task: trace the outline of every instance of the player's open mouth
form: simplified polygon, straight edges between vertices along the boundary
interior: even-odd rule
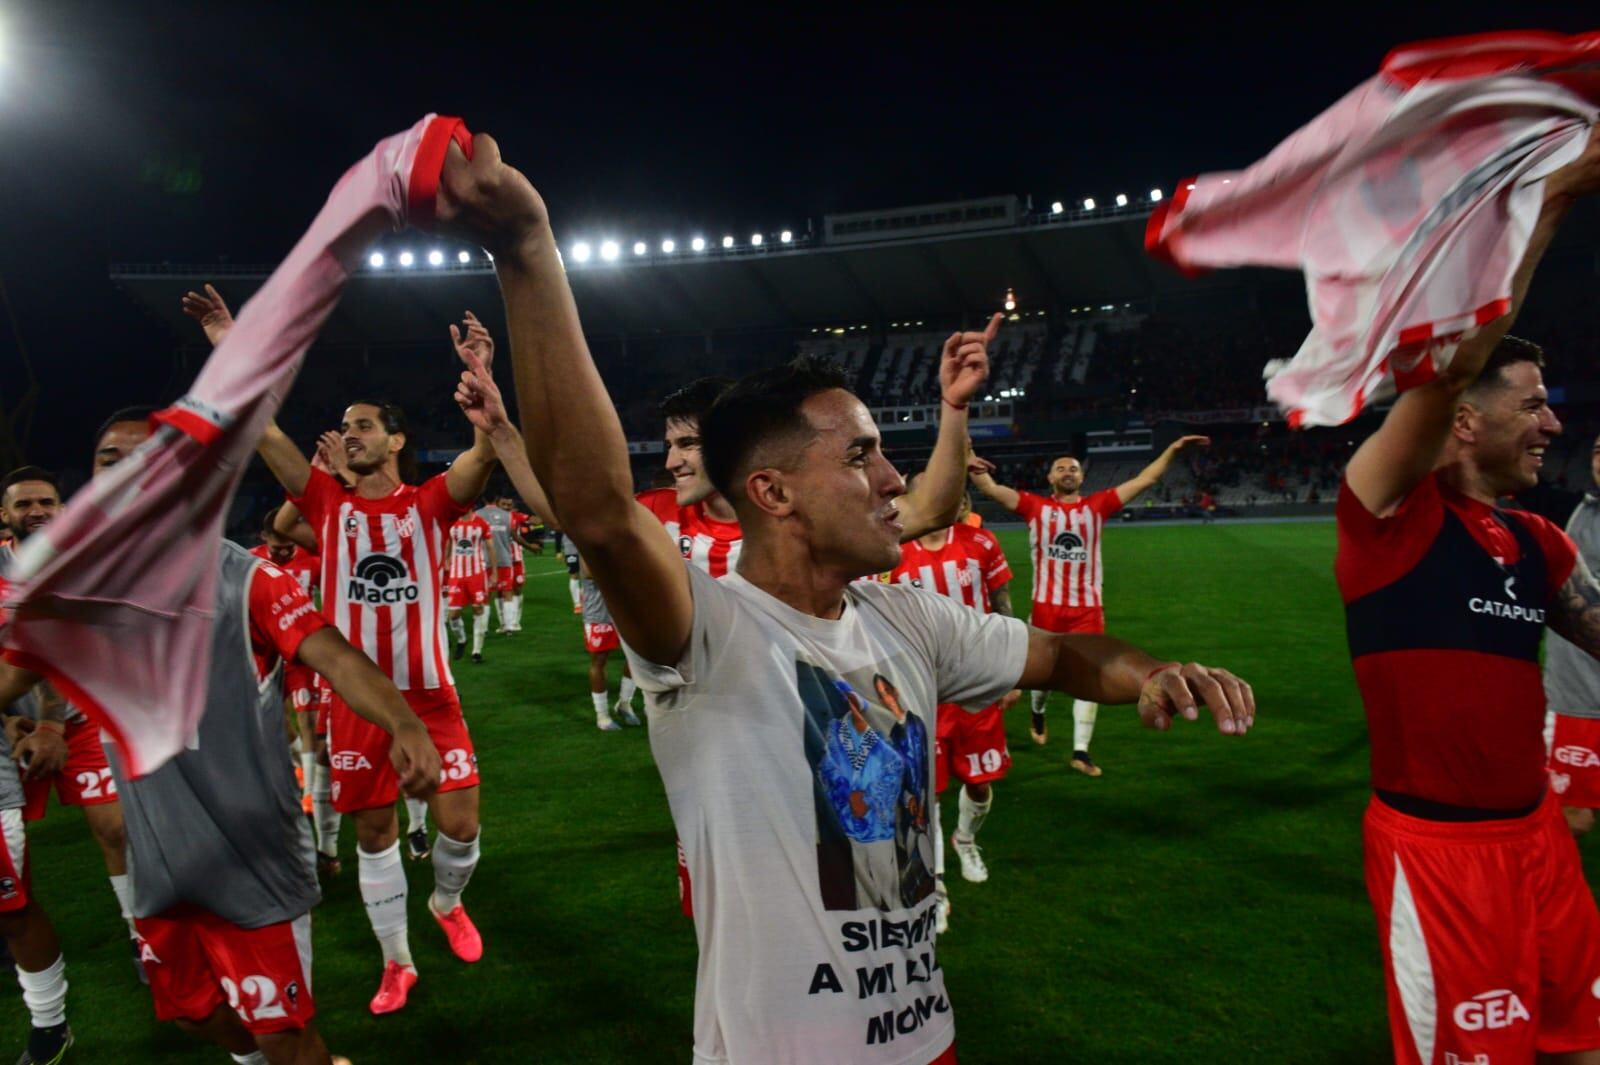
[[[1546,446],[1536,446],[1528,449],[1528,452],[1534,459],[1536,466],[1542,466],[1544,453],[1545,454]]]

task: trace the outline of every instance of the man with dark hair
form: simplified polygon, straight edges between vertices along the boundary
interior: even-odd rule
[[[1209,437],[1188,435],[1176,439],[1136,476],[1112,488],[1082,496],[1086,465],[1075,456],[1060,456],[1052,463],[1048,476],[1051,494],[1047,497],[997,484],[986,468],[975,469],[971,480],[982,492],[1028,521],[1033,557],[1033,601],[1028,624],[1056,633],[1103,633],[1105,629],[1102,589],[1101,538],[1105,521],[1160,481],[1179,452],[1192,445],[1209,446]],[[1103,771],[1088,754],[1099,706],[1091,700],[1074,699],[1074,740],[1070,766],[1089,777],[1099,777]],[[1040,745],[1047,741],[1047,691],[1032,692],[1031,738]]]
[[[448,529],[484,491],[496,463],[493,447],[481,432],[446,472],[417,485],[408,482],[407,471],[415,469],[414,454],[399,407],[364,399],[346,407],[341,425],[344,461],[354,482],[348,487],[312,464],[275,422],[265,432],[257,450],[312,529],[322,550],[323,615],[359,650],[371,656],[426,725],[445,768],[442,782],[428,803],[438,829],[432,852],[435,887],[427,906],[457,958],[472,963],[482,958],[483,942],[460,900],[481,855],[477,759],[449,668],[440,615]],[[333,799],[339,812],[353,814],[357,832],[360,891],[385,962],[379,989],[369,1006],[376,1015],[401,1010],[418,975],[410,952],[406,906],[408,892],[394,807],[401,785],[386,756],[387,736],[335,697],[330,712],[329,738]],[[448,327],[455,346],[479,349],[487,362],[494,345],[483,325],[469,311],[461,327]],[[207,317],[190,310],[217,344],[232,325],[224,306]]]
[[[1600,590],[1571,540],[1551,522],[1527,512],[1501,509],[1497,501],[1536,485],[1547,446],[1561,430],[1542,381],[1540,349],[1506,334],[1525,299],[1534,269],[1576,199],[1600,190],[1600,137],[1591,136],[1585,155],[1545,180],[1542,208],[1514,278],[1510,308],[1469,332],[1442,369],[1428,349],[1379,428],[1360,445],[1347,466],[1338,499],[1336,577],[1345,606],[1349,646],[1371,736],[1372,797],[1364,822],[1365,874],[1380,933],[1394,1056],[1403,1065],[1456,1061],[1596,1063],[1600,1052],[1594,990],[1600,977],[1600,917],[1547,774],[1539,645],[1546,625],[1589,655],[1600,653]]]
[[[470,160],[452,146],[441,183],[439,218],[492,253],[507,307],[518,399],[533,470],[600,587],[648,701],[650,739],[693,879],[695,925],[700,948],[695,1015],[696,1061],[782,1061],[797,1065],[927,1065],[954,1061],[953,1024],[932,942],[932,877],[917,875],[922,850],[909,819],[926,809],[932,764],[930,737],[905,722],[931,720],[938,701],[982,707],[1018,685],[1063,687],[1108,702],[1138,702],[1146,723],[1160,729],[1210,703],[1223,733],[1241,735],[1254,715],[1249,687],[1224,671],[1162,661],[1106,636],[1050,636],[1009,618],[978,615],[944,599],[855,578],[891,569],[899,558],[901,479],[882,452],[880,435],[865,405],[808,362],[758,373],[725,392],[701,422],[707,467],[739,517],[744,535],[737,571],[718,581],[687,564],[653,515],[635,500],[623,428],[588,351],[542,201],[521,174],[501,163],[494,139],[479,134]],[[902,893],[887,899],[876,860],[866,880],[852,872],[854,843],[817,770],[831,736],[852,772],[885,743],[915,757],[921,768],[898,777],[893,850]],[[946,417],[960,426],[954,461],[965,469],[965,407],[987,376],[986,333],[952,336],[939,371]],[[456,396],[481,428],[498,400],[486,368],[470,360]],[[840,788],[850,817],[882,810],[858,792],[883,776],[855,781],[838,764],[827,785]],[[890,972],[899,978],[857,995],[856,973]]]
[[[13,749],[29,734],[39,730],[59,733],[65,741],[54,756],[39,757],[23,774],[25,796],[24,819],[30,822],[45,818],[52,789],[61,805],[81,807],[92,836],[100,848],[110,883],[131,938],[133,931],[126,860],[124,819],[115,782],[99,739],[99,730],[77,709],[65,703],[47,719],[39,716],[44,703],[34,698],[17,703],[18,713],[5,716],[8,747]],[[56,476],[37,467],[22,467],[6,476],[0,496],[0,520],[14,530],[19,547],[56,517],[62,507]],[[0,555],[0,576],[10,576],[12,554],[10,549]]]

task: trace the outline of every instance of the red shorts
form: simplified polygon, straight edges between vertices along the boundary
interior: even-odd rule
[[[978,784],[1005,778],[1011,764],[1003,723],[1003,716],[998,704],[993,704],[976,713],[970,712],[955,704],[940,704],[937,708],[935,759],[936,793],[944,793],[951,775],[964,783]]]
[[[1389,1018],[1397,1065],[1441,1065],[1445,1062],[1531,1062],[1536,1052],[1561,1053],[1600,1048],[1600,1009],[1596,1009],[1600,974],[1600,913],[1584,879],[1576,845],[1552,793],[1538,810],[1524,818],[1474,823],[1440,823],[1409,817],[1373,798],[1364,820],[1365,873],[1385,964]]]
[[[331,795],[336,811],[343,813],[393,806],[399,795],[398,777],[389,759],[391,736],[377,726],[359,717],[335,694],[330,715],[328,751],[331,774]],[[478,786],[480,781],[475,752],[454,687],[402,691],[407,702],[427,728],[442,761],[440,793]]]
[[[525,571],[524,562],[520,559],[513,564],[513,584],[515,588],[520,588],[524,586],[525,582]]]
[[[610,624],[593,624],[585,622],[583,627],[585,647],[589,653],[597,653],[618,650],[620,646],[620,642],[614,626]]]
[[[284,690],[286,698],[295,711],[301,712],[314,710],[316,701],[315,682],[317,675],[310,667],[299,665],[286,665],[284,673]]]
[[[1557,712],[1554,716],[1554,733],[1548,765],[1552,789],[1563,805],[1586,808],[1600,808],[1600,719],[1572,717]]]
[[[468,605],[477,606],[486,605],[488,597],[487,575],[482,572],[472,576],[461,578],[453,578],[448,581],[446,592],[447,606],[452,609],[459,609]]]
[[[516,581],[515,566],[501,566],[496,569],[495,586],[498,591],[505,592],[513,591],[518,586]]]
[[[1058,606],[1045,603],[1033,603],[1028,621],[1030,625],[1053,633],[1084,633],[1101,634],[1105,633],[1104,607],[1080,607]]]
[[[0,812],[0,913],[16,912],[25,908],[29,903],[26,835],[22,811],[13,809]]]
[[[237,1013],[244,1027],[256,1035],[303,1029],[315,1014],[311,990],[311,932],[309,915],[255,929],[244,929],[198,907],[180,906],[159,916],[135,919],[141,955],[159,1021],[202,1021],[225,1002]]]
[[[24,781],[25,819],[33,822],[45,816],[49,793],[53,784],[59,802],[64,805],[87,806],[106,804],[118,801],[117,789],[100,738],[100,729],[86,720],[68,722],[65,727],[65,737],[69,750],[66,763],[59,772],[47,777],[37,777]]]

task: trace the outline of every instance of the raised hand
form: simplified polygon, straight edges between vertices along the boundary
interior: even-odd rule
[[[1211,438],[1204,435],[1185,435],[1175,440],[1168,446],[1167,450],[1172,453],[1177,453],[1190,446],[1210,447]]]
[[[1255,702],[1251,685],[1226,670],[1189,663],[1182,665],[1174,664],[1151,674],[1145,681],[1138,703],[1138,713],[1145,726],[1161,731],[1170,728],[1175,717],[1193,721],[1198,719],[1198,705],[1205,705],[1211,712],[1221,733],[1241,736],[1253,725]]]
[[[466,361],[465,349],[469,349],[476,356],[486,370],[492,371],[495,347],[492,335],[471,310],[464,312],[464,318],[460,327],[452,323],[449,327],[451,339],[458,355]]]
[[[437,195],[436,214],[439,230],[469,238],[500,258],[511,254],[525,242],[548,230],[548,214],[544,203],[523,173],[503,162],[496,141],[485,133],[473,138],[473,156],[469,161],[456,143],[449,145]]]
[[[997,334],[1003,315],[996,313],[982,332],[956,332],[945,342],[941,356],[940,375],[941,393],[944,401],[956,407],[964,407],[975,397],[987,378],[989,367],[987,347]]]
[[[232,328],[234,320],[224,300],[213,286],[207,282],[204,296],[191,290],[181,298],[182,311],[200,324],[207,338],[214,346],[218,345]]]
[[[462,411],[474,428],[492,436],[499,432],[512,428],[501,393],[490,372],[471,344],[457,344],[457,352],[466,366],[456,387],[455,398]]]
[[[329,430],[320,435],[312,462],[313,466],[321,469],[348,484],[354,484],[356,478],[347,461],[347,456],[342,435],[338,431]]]

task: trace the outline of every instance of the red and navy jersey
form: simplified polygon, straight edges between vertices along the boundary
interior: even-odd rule
[[[1393,516],[1377,519],[1344,484],[1337,503],[1338,543],[1335,571],[1346,612],[1348,641],[1370,731],[1372,784],[1381,793],[1452,806],[1497,811],[1521,810],[1539,801],[1546,786],[1543,731],[1545,702],[1538,657],[1548,606],[1573,569],[1577,553],[1573,542],[1555,525],[1537,515],[1491,507],[1440,485],[1436,472],[1423,479]]]

